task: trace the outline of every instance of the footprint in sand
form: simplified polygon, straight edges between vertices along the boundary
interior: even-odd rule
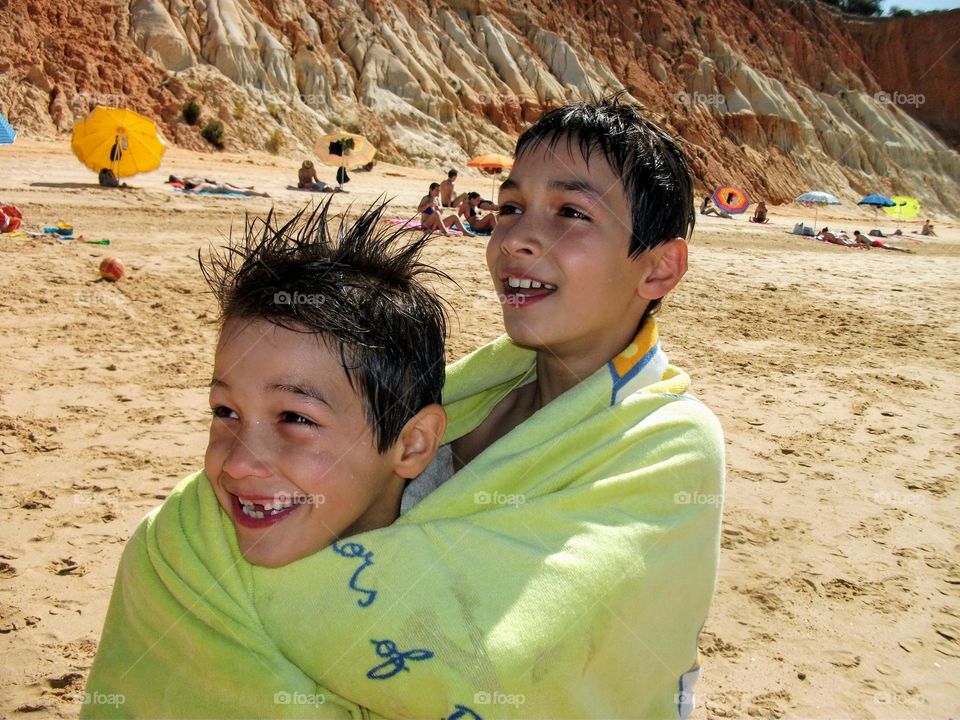
[[[833,666],[841,668],[851,668],[858,667],[861,662],[861,657],[849,651],[843,650],[827,650],[822,654]]]
[[[63,576],[63,575],[82,576],[86,571],[82,566],[71,558],[63,558],[50,564],[50,568],[55,574]]]
[[[934,648],[939,652],[950,657],[960,658],[960,625],[954,624],[939,623],[933,626],[936,633],[942,638],[935,643]]]

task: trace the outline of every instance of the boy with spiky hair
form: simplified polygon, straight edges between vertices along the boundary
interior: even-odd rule
[[[272,216],[248,223],[243,241],[201,261],[202,270],[220,305],[220,330],[210,388],[211,424],[203,471],[181,482],[165,503],[146,518],[129,542],[120,566],[101,644],[89,680],[84,716],[216,715],[226,706],[264,708],[271,698],[230,689],[235,698],[218,697],[197,672],[221,651],[239,640],[212,632],[209,617],[180,612],[175,622],[163,620],[165,609],[178,607],[195,568],[200,574],[194,598],[232,590],[232,577],[189,566],[186,551],[174,551],[179,573],[156,558],[196,531],[208,549],[220,541],[254,566],[277,567],[290,564],[349,536],[388,525],[397,518],[404,485],[429,465],[445,427],[445,413],[439,404],[444,374],[445,312],[440,300],[422,282],[442,273],[418,261],[426,238],[407,243],[408,234],[378,229],[384,205],[370,208],[351,224],[328,228],[328,203],[277,228]],[[242,641],[251,649],[226,663],[241,675],[266,672],[275,688],[293,688],[303,676],[287,662],[265,658],[254,649],[265,640],[248,631]],[[174,538],[167,534],[161,551],[149,541],[166,517],[176,517]],[[206,497],[204,508],[188,518],[184,506],[189,497]],[[166,653],[158,641],[175,637],[179,650]],[[193,666],[180,654],[192,646],[199,665]],[[230,624],[231,610],[216,623]],[[308,683],[299,689],[316,692],[316,685]],[[190,704],[194,691],[202,699]],[[190,708],[175,705],[182,698]]]
[[[209,394],[213,416],[204,469],[221,505],[235,523],[240,550],[250,563],[277,567],[322,549],[336,539],[391,524],[396,518],[405,481],[418,475],[431,460],[446,422],[439,403],[444,371],[444,311],[438,298],[421,284],[420,278],[435,271],[417,262],[424,239],[396,249],[397,232],[388,235],[376,229],[384,206],[365,212],[333,241],[326,226],[329,202],[319,210],[274,229],[270,219],[248,226],[244,244],[200,264],[219,302],[222,322]]]

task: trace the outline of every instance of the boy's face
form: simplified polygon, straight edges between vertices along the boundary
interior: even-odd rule
[[[632,261],[628,254],[632,228],[630,208],[621,182],[599,152],[587,163],[579,150],[562,139],[552,150],[544,145],[530,148],[514,165],[499,194],[500,216],[487,248],[487,260],[497,292],[505,299],[502,306],[506,331],[515,342],[596,368],[624,348],[632,340],[649,299],[641,296],[638,289],[648,265],[643,255]],[[541,287],[516,287],[537,282]]]
[[[221,505],[234,523],[241,552],[253,564],[276,568],[323,549],[339,537],[390,524],[396,518],[396,505],[403,486],[386,457],[379,453],[359,396],[351,387],[337,357],[317,334],[293,332],[263,320],[230,319],[225,323],[216,352],[210,403],[213,413],[204,468]]]

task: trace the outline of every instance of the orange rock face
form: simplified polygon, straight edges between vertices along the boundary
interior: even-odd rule
[[[380,149],[380,158],[403,162],[460,162],[479,152],[510,151],[518,131],[547,108],[615,91],[625,91],[684,141],[699,188],[730,182],[769,202],[783,202],[808,189],[825,189],[844,197],[870,192],[917,194],[929,208],[958,213],[960,161],[955,149],[960,133],[956,91],[960,11],[902,19],[852,19],[827,6],[771,0],[617,0],[457,0],[423,3],[389,0],[359,0],[334,4],[324,0],[225,0],[205,7],[190,2],[174,13],[168,0],[76,0],[11,0],[2,14],[7,31],[0,35],[0,108],[23,135],[63,135],[96,104],[128,107],[156,119],[169,141],[195,150],[208,147],[180,112],[189,98],[202,106],[201,122],[221,121],[229,150],[263,149],[279,138],[285,151],[309,151],[318,135],[337,127],[365,133]]]

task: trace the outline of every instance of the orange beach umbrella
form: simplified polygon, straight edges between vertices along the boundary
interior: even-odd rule
[[[495,178],[505,170],[508,170],[513,167],[513,158],[500,154],[485,154],[473,158],[467,162],[467,166],[480,169],[481,171],[494,177],[494,182],[492,188],[492,193],[495,189]]]

